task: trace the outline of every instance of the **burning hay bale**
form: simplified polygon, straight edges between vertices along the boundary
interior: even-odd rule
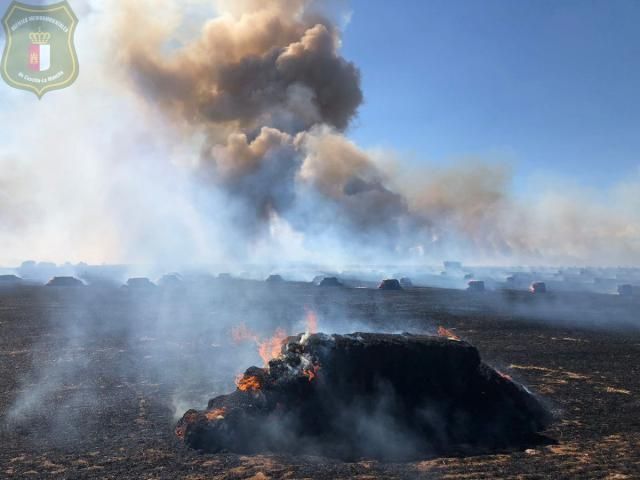
[[[74,277],[70,276],[56,276],[51,279],[45,286],[52,287],[81,287],[85,284],[80,280]]]
[[[533,282],[530,287],[530,292],[536,294],[543,294],[547,292],[547,288],[545,283],[543,282]]]
[[[237,379],[237,391],[211,399],[205,411],[188,410],[176,427],[176,433],[188,445],[201,451],[216,452],[227,450],[239,453],[252,453],[268,451],[325,455],[343,458],[371,457],[387,459],[398,459],[441,454],[461,454],[530,445],[537,432],[549,425],[551,416],[532,394],[481,361],[478,351],[468,343],[451,338],[409,335],[355,333],[350,335],[305,334],[287,338],[283,343],[280,355],[263,368],[251,367]]]
[[[378,289],[383,290],[403,290],[403,288],[400,283],[397,279],[386,279],[382,281],[378,287]]]

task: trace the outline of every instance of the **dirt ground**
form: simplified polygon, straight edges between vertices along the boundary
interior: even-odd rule
[[[322,288],[304,284],[267,285],[255,282],[227,281],[171,289],[131,290],[120,288],[78,288],[20,287],[0,290],[0,478],[214,479],[391,478],[499,479],[570,478],[626,479],[640,478],[640,302],[630,299],[589,295],[536,298],[527,293],[483,294],[420,288],[397,292],[356,289]],[[441,324],[478,347],[483,359],[539,395],[559,418],[545,433],[553,442],[533,449],[464,458],[425,458],[415,462],[386,464],[367,459],[351,463],[313,456],[202,454],[187,449],[173,434],[174,421],[188,408],[203,408],[208,398],[231,390],[235,374],[260,361],[253,342],[234,343],[232,329],[242,324],[266,338],[279,327],[292,334],[303,330],[308,310],[317,312],[321,332],[350,331],[433,332]]]

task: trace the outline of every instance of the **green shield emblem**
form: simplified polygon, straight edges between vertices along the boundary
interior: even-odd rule
[[[74,34],[78,21],[66,0],[59,3],[41,6],[27,5],[14,1],[9,7],[2,21],[6,37],[6,43],[2,59],[1,70],[2,77],[10,86],[34,92],[40,98],[48,91],[64,88],[72,84],[78,76],[79,69],[77,56],[74,45]]]

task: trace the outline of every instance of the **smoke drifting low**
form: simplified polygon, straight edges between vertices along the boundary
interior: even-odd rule
[[[74,119],[65,119],[66,134],[45,128],[36,143],[21,129],[8,130],[18,148],[7,150],[6,158],[26,166],[26,178],[2,175],[3,194],[0,198],[0,236],[13,246],[6,258],[148,263],[272,262],[276,259],[332,263],[437,262],[448,256],[475,263],[541,263],[640,264],[640,222],[638,205],[640,177],[612,189],[605,202],[590,194],[561,187],[544,189],[524,200],[511,195],[512,170],[507,164],[484,162],[461,163],[447,169],[410,169],[389,155],[366,151],[348,139],[347,132],[364,99],[358,67],[340,55],[340,13],[314,0],[215,2],[215,10],[208,1],[177,2],[173,0],[129,2],[114,0],[102,6],[89,2],[77,6],[81,19],[77,42],[84,71],[77,85],[41,102],[51,111],[34,118],[27,107],[11,113],[35,126],[49,124],[58,111],[74,111]],[[18,156],[50,162],[43,171],[38,161],[24,162]],[[64,205],[66,215],[50,215],[56,205]],[[72,190],[79,204],[61,201]],[[91,230],[99,231],[104,244],[92,240]],[[56,253],[46,254],[53,238]],[[66,249],[64,238],[75,245]]]

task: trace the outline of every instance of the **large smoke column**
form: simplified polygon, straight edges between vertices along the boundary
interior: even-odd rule
[[[206,23],[199,38],[167,54],[157,26],[144,24],[144,15],[138,11],[130,12],[121,32],[137,31],[134,38],[123,33],[123,44],[116,47],[119,55],[140,93],[181,125],[187,125],[204,133],[205,137],[197,173],[239,201],[242,208],[235,221],[250,235],[261,235],[275,222],[285,222],[290,228],[305,235],[308,243],[344,242],[347,250],[357,234],[374,240],[371,244],[393,253],[401,233],[415,233],[429,223],[409,212],[406,199],[388,188],[386,175],[365,154],[342,135],[363,100],[358,69],[339,55],[340,40],[338,28],[310,2],[245,2],[243,12],[223,14]]]
[[[617,263],[639,258],[638,217],[616,209],[599,210],[590,199],[565,199],[543,194],[534,204],[520,205],[509,196],[510,170],[502,165],[474,164],[443,171],[391,174],[391,170],[343,136],[363,99],[358,68],[340,56],[340,29],[319,9],[319,2],[252,1],[236,3],[233,8],[219,2],[218,15],[204,25],[200,36],[172,49],[166,47],[174,32],[165,25],[154,25],[144,13],[145,7],[128,6],[121,25],[117,55],[141,96],[179,126],[205,135],[196,174],[226,192],[241,205],[233,220],[245,234],[259,238],[278,222],[304,236],[305,247],[359,252],[361,259],[384,258],[405,259],[412,255],[452,253],[487,261],[511,258],[544,261],[578,260],[598,256]]]
[[[126,43],[117,50],[140,92],[172,117],[204,132],[206,137],[199,167],[200,173],[240,200],[245,207],[242,221],[249,228],[281,215],[303,232],[325,224],[324,217],[344,219],[346,229],[388,229],[407,213],[404,199],[385,188],[383,175],[364,153],[348,142],[341,134],[348,126],[363,98],[358,69],[339,55],[339,33],[329,20],[310,10],[311,2],[256,2],[247,4],[239,16],[223,15],[205,24],[201,37],[170,55],[162,53],[162,44],[141,43],[139,38],[155,38],[138,25],[135,39],[122,35]],[[131,31],[130,21],[141,21],[141,14],[132,13],[123,31]]]

